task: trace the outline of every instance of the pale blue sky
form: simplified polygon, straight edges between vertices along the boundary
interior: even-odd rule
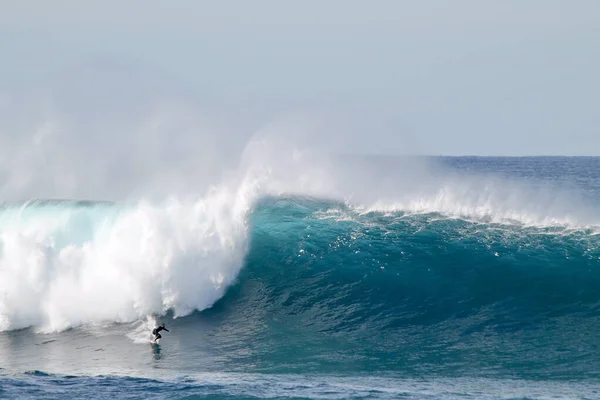
[[[224,109],[242,108],[255,114],[256,123],[276,117],[278,113],[315,110],[322,116],[332,115],[349,129],[339,131],[340,151],[399,153],[505,155],[600,155],[600,0],[426,1],[191,1],[132,1],[0,0],[0,94],[42,85],[77,66],[93,64],[99,60],[127,65],[130,69],[155,76],[161,86],[175,86],[205,102],[212,102]]]

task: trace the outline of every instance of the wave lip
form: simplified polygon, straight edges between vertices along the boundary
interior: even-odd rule
[[[600,229],[600,215],[596,207],[571,194],[558,190],[554,192],[528,189],[509,182],[494,181],[484,182],[476,180],[470,181],[465,177],[465,181],[447,182],[439,187],[408,194],[395,199],[382,199],[367,205],[356,205],[352,207],[360,213],[379,212],[390,214],[400,212],[410,214],[438,214],[453,218],[460,218],[475,222],[493,223],[540,227],[562,227],[568,229]]]

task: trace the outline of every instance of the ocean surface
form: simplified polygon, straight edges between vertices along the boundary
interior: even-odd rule
[[[279,398],[524,399],[600,399],[600,158],[534,157],[434,157],[429,160],[436,167],[412,181],[388,179],[376,182],[373,196],[321,196],[302,189],[267,193],[217,189],[199,200],[171,199],[165,202],[102,202],[52,199],[5,203],[0,208],[0,398],[94,398],[179,399]],[[371,157],[346,162],[359,175],[367,171],[393,171],[397,176],[411,174],[411,162],[392,157]],[[162,321],[168,327],[159,345],[150,344],[150,330]]]

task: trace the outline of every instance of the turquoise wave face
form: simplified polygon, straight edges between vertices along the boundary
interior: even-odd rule
[[[362,214],[341,204],[294,198],[273,198],[263,200],[252,215],[252,232],[250,248],[237,282],[207,314],[233,327],[236,339],[253,348],[247,355],[240,355],[240,365],[252,365],[259,370],[277,372],[322,371],[399,371],[410,374],[460,374],[577,377],[597,374],[600,359],[594,326],[598,323],[600,299],[600,238],[592,231],[567,229],[563,227],[527,227],[519,225],[503,225],[445,217],[439,214],[373,213]]]

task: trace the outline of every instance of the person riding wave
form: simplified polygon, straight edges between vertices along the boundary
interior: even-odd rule
[[[155,336],[154,341],[156,341],[162,337],[159,332],[162,330],[169,332],[169,330],[165,328],[165,324],[163,323],[157,328],[153,329],[152,334]]]

